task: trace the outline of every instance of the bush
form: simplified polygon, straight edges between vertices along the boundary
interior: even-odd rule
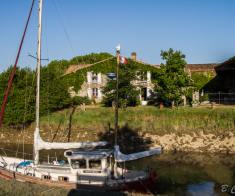
[[[83,104],[90,105],[91,104],[91,100],[87,97],[83,97],[77,96],[75,97],[73,97],[72,100],[72,105],[79,105]]]
[[[207,94],[202,95],[204,96],[200,96],[200,102],[209,101],[209,95]]]

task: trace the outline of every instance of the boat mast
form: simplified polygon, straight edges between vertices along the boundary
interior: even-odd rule
[[[116,67],[116,90],[115,105],[115,146],[117,146],[118,128],[118,109],[119,91],[118,93],[119,85],[119,72],[120,56],[120,44],[116,49],[117,64]]]
[[[118,146],[118,140],[117,142],[118,136],[118,127],[119,129],[118,122],[118,112],[119,106],[118,108],[119,96],[119,92],[118,94],[119,86],[119,73],[120,57],[120,46],[119,44],[116,48],[116,55],[117,59],[116,70],[116,89],[115,106],[115,136],[114,147],[115,151],[118,147],[117,144]],[[117,178],[118,178],[117,169],[117,162],[115,158],[114,165],[114,177]]]
[[[41,59],[41,45],[42,27],[42,10],[43,0],[39,0],[38,19],[38,38],[37,57],[37,78],[36,97],[36,127],[34,135],[34,163],[35,165],[39,164],[39,156],[38,141],[40,126],[40,77]]]
[[[41,59],[41,46],[42,28],[42,6],[43,0],[39,0],[38,18],[38,39],[37,56],[37,82],[36,99],[36,129],[39,129],[40,127],[39,121],[40,119],[40,77]]]

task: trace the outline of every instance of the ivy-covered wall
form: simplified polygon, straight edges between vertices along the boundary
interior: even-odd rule
[[[196,90],[200,90],[204,88],[206,84],[208,84],[214,77],[214,75],[209,72],[208,73],[206,72],[202,73],[198,72],[200,73],[194,72],[196,73],[192,73],[191,77],[194,83],[194,85],[196,88]]]
[[[72,59],[69,61],[64,60],[60,61],[52,61],[47,67],[52,68],[56,71],[63,81],[67,86],[67,87],[74,86],[74,90],[76,91],[80,90],[81,86],[86,80],[87,73],[88,71],[92,71],[98,73],[106,74],[111,72],[115,72],[116,68],[116,58],[114,58],[105,62],[99,63],[87,68],[82,69],[74,73],[64,76],[62,76],[63,74],[70,65],[88,64],[92,64],[106,59],[112,57],[112,55],[107,53],[101,53],[97,54],[93,53],[88,55],[76,57]],[[137,62],[130,59],[128,59],[128,66],[132,69],[141,72],[145,72],[150,71],[152,74],[152,78],[153,80],[157,78],[158,68],[156,68],[150,65]]]

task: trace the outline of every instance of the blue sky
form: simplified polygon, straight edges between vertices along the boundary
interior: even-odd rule
[[[119,42],[122,47],[122,54],[128,56],[133,51],[137,52],[138,58],[147,62],[157,64],[161,63],[160,51],[170,48],[181,50],[186,56],[187,63],[213,63],[221,62],[234,55],[235,55],[235,27],[234,23],[235,15],[235,0],[117,0],[44,0],[43,21],[43,57],[51,59],[69,59],[77,55],[81,55],[93,52],[108,52],[114,54],[115,47]],[[31,0],[1,0],[0,13],[0,71],[5,70],[9,65],[13,64],[30,5]],[[37,22],[36,4],[19,63],[21,67],[28,66],[35,68],[35,61],[28,56],[28,53],[36,54]],[[64,29],[66,29],[67,37]]]

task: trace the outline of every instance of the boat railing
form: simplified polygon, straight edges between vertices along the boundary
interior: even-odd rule
[[[2,155],[0,155],[0,156],[2,160],[3,161],[0,161],[3,165],[4,169],[7,165],[7,163]],[[7,155],[4,149],[1,149],[1,150],[6,157],[7,157]]]
[[[2,148],[0,148],[4,155],[7,157],[7,155],[4,149]],[[2,160],[3,158],[1,154]]]
[[[4,148],[0,148],[0,149],[6,157],[10,157],[10,156],[9,153],[14,153],[21,154],[24,156],[24,155],[33,156],[33,154],[22,152],[9,149]],[[10,152],[8,153],[8,154],[5,152]]]
[[[15,154],[19,155],[19,158],[31,160],[33,158],[33,154],[32,153],[28,153],[14,150],[5,148],[0,148],[0,157],[3,158],[2,156],[9,157],[13,156],[13,153],[15,156]],[[58,158],[55,156],[50,156],[50,158],[49,156],[50,160],[55,160]],[[41,156],[42,159],[48,160],[48,156]]]

